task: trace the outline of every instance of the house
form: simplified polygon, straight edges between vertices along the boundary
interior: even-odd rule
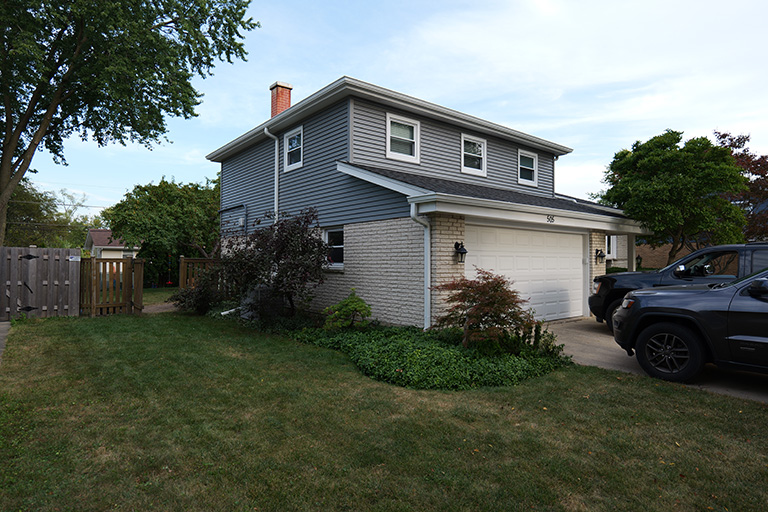
[[[122,240],[117,240],[112,238],[112,233],[110,229],[89,229],[86,238],[84,249],[89,251],[93,257],[114,259],[127,258],[135,258],[141,247],[126,247]]]
[[[347,297],[352,287],[372,308],[374,316],[387,323],[429,326],[444,307],[443,297],[432,287],[463,276],[474,277],[476,266],[509,276],[539,317],[548,320],[588,315],[587,298],[593,276],[604,273],[605,235],[612,234],[634,236],[644,231],[616,209],[557,194],[553,188],[556,159],[573,151],[569,148],[495,123],[349,77],[343,77],[292,106],[290,85],[279,81],[272,85],[272,118],[209,154],[207,159],[221,163],[221,233],[244,233],[254,229],[254,220],[268,211],[297,212],[309,206],[318,208],[320,226],[332,250],[327,280],[318,290],[312,306],[318,309]],[[457,251],[462,245],[466,250],[466,260]]]

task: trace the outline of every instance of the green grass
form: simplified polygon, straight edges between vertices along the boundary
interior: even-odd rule
[[[143,302],[145,306],[159,304],[166,302],[169,297],[178,290],[177,286],[172,288],[144,288],[143,293]]]
[[[0,368],[0,510],[182,510],[186,511],[305,510],[727,510],[761,510],[768,502],[767,406],[755,402],[715,395],[638,376],[575,366],[510,387],[455,392],[415,391],[377,382],[362,376],[342,353],[261,334],[231,323],[176,314],[26,321],[13,327]]]

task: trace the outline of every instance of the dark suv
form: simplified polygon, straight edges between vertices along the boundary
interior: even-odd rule
[[[612,331],[611,316],[619,306],[625,294],[630,291],[642,288],[691,284],[711,284],[731,281],[768,267],[768,242],[743,244],[714,246],[698,250],[680,259],[661,270],[641,272],[626,272],[602,275],[594,279],[592,292],[588,301],[590,310],[599,323],[606,319],[608,328]]]
[[[707,361],[719,365],[754,371],[768,372],[768,269],[749,276],[729,283],[642,289],[628,293],[612,318],[615,340],[631,357],[634,351],[640,366],[651,376],[673,381],[687,381],[695,377]]]

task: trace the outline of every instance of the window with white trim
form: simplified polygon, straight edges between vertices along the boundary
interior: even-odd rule
[[[606,259],[613,260],[617,259],[617,235],[607,235],[605,240],[606,246]]]
[[[387,141],[386,144],[386,157],[392,159],[415,163],[419,163],[420,159],[420,122],[388,113],[385,118],[387,123],[386,130]]]
[[[537,154],[522,150],[518,150],[518,183],[530,186],[537,186],[538,174],[538,158]]]
[[[334,269],[343,269],[344,259],[344,235],[343,228],[335,228],[325,230],[324,235],[325,241],[329,247],[328,259],[329,263],[329,268]]]
[[[284,170],[288,171],[302,167],[303,163],[303,125],[283,135],[284,137]]]
[[[462,172],[465,173],[478,176],[486,176],[486,140],[462,134],[461,140],[462,162]]]

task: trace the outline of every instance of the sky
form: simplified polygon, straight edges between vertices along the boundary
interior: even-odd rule
[[[37,153],[31,166],[39,172],[29,176],[39,189],[56,192],[64,188],[89,206],[78,213],[92,215],[117,202],[135,186],[158,182],[164,177],[185,184],[215,178],[220,166],[206,160],[205,155],[270,118],[270,85],[276,81],[291,83],[294,104],[345,75],[404,93],[573,148],[555,164],[557,193],[586,199],[606,187],[600,180],[616,152],[670,129],[684,132],[684,140],[704,135],[714,141],[713,130],[751,135],[750,149],[768,155],[768,32],[765,28],[768,1],[619,0],[467,0],[313,1],[269,2],[253,0],[248,14],[262,26],[246,35],[247,62],[219,63],[210,78],[194,80],[195,87],[203,94],[195,119],[168,119],[167,141],[150,149],[140,145],[102,147],[75,137],[65,142],[66,166],[58,165],[44,152]]]

